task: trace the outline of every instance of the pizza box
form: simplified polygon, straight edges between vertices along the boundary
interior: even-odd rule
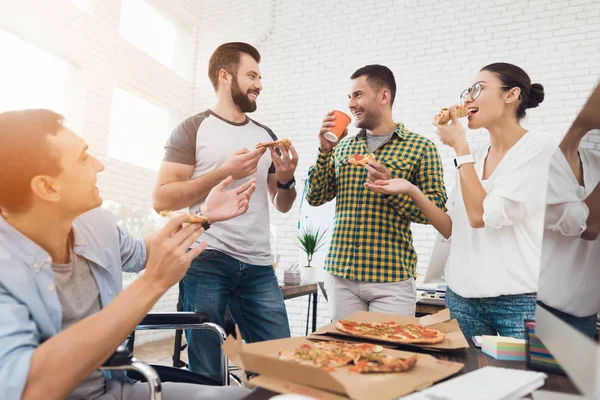
[[[410,371],[398,373],[380,373],[362,374],[350,372],[347,367],[336,368],[331,372],[318,367],[308,366],[278,359],[278,350],[292,350],[303,344],[311,343],[306,337],[288,338],[247,344],[242,341],[238,331],[238,339],[229,336],[222,348],[232,362],[244,370],[260,374],[249,381],[255,385],[281,393],[300,393],[320,399],[333,400],[342,399],[369,400],[376,399],[380,400],[395,399],[420,389],[428,387],[437,382],[458,373],[464,366],[460,363],[438,360],[429,354],[419,354],[416,366]],[[392,356],[409,357],[416,353],[390,349],[383,349],[384,353]]]
[[[469,348],[469,344],[459,327],[457,320],[450,318],[450,312],[447,308],[436,313],[418,318],[379,313],[359,311],[352,314],[346,319],[361,322],[373,322],[396,321],[403,323],[419,325],[438,330],[444,333],[444,341],[434,344],[401,344],[384,340],[376,340],[365,338],[357,338],[339,330],[335,326],[335,322],[322,327],[309,336],[310,339],[317,340],[339,340],[350,341],[373,342],[392,348],[415,348],[439,351],[455,351]]]

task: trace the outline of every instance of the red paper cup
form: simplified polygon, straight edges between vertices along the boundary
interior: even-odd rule
[[[329,132],[324,133],[324,137],[331,142],[337,142],[340,138],[347,127],[351,121],[350,116],[338,110],[334,110],[333,115],[335,118],[334,122],[336,125],[330,128]]]

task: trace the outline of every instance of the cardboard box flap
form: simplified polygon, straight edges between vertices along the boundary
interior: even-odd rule
[[[361,322],[374,322],[395,321],[406,324],[412,324],[424,326],[428,326],[450,320],[450,313],[449,309],[444,309],[436,313],[424,316],[419,318],[415,317],[411,317],[388,314],[378,313],[363,311],[358,311],[350,315],[347,319],[349,320]]]
[[[232,360],[240,360],[239,366],[247,370],[261,374],[253,382],[272,390],[282,392],[304,393],[320,399],[336,400],[341,396],[346,396],[356,400],[387,399],[394,399],[453,375],[462,369],[463,364],[445,361],[441,362],[430,355],[420,353],[417,365],[410,371],[402,373],[374,374],[360,374],[349,371],[348,367],[337,368],[332,371],[278,359],[279,350],[292,350],[311,341],[298,337],[246,344],[229,336],[222,348]],[[396,350],[384,349],[384,353],[397,357],[409,357],[415,353]],[[318,396],[308,393],[316,390],[323,395]]]
[[[282,344],[285,342],[284,348],[294,348],[306,342],[305,338],[291,338],[255,343],[251,345],[242,343],[241,336],[236,325],[237,340],[230,336],[222,346],[223,351],[234,363],[244,370],[275,377],[283,375],[295,377],[294,382],[312,386],[317,383],[319,387],[335,392],[346,394],[345,386],[337,380],[332,374],[323,373],[322,369],[281,360],[277,356]]]

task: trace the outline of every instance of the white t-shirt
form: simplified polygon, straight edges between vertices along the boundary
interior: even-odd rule
[[[487,193],[483,203],[485,227],[478,229],[470,227],[458,176],[455,190],[447,206],[453,221],[450,256],[445,268],[445,278],[449,287],[460,296],[468,298],[479,298],[536,292],[539,272],[546,191],[549,160],[558,144],[551,136],[536,132],[528,132],[508,151],[489,178],[481,183]],[[489,146],[476,149],[473,153],[477,175],[481,179]]]
[[[589,241],[581,239],[580,235],[585,231],[589,209],[584,202],[600,181],[600,154],[584,149],[579,149],[580,157],[583,169],[584,183],[585,187],[579,185],[566,159],[560,150],[556,151],[551,161],[548,180],[548,203],[546,211],[542,258],[538,297],[544,303],[559,310],[578,317],[586,317],[600,312],[600,291],[598,287],[600,280],[600,240]]]
[[[249,118],[241,123],[235,123],[222,118],[210,110],[206,110],[183,121],[173,132],[165,145],[165,161],[195,166],[190,179],[194,179],[219,167],[234,152],[243,148],[253,150],[258,143],[277,139],[270,129]],[[275,173],[270,152],[266,152],[258,163],[258,170],[252,175],[239,180],[234,180],[228,189],[233,189],[242,185],[252,178],[256,178],[256,188],[250,200],[247,212],[230,220],[215,223],[197,242],[206,241],[209,249],[219,250],[241,261],[255,265],[271,265],[273,261],[271,253],[270,238],[269,200],[267,182],[268,174]],[[191,211],[198,212],[203,202],[189,206]]]

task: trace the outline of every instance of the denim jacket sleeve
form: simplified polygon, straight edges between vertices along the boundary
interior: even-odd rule
[[[146,258],[147,252],[145,243],[143,239],[134,237],[125,230],[119,226],[117,226],[118,236],[119,240],[122,271],[127,272],[138,272],[145,268]]]
[[[32,355],[39,344],[40,337],[35,324],[27,307],[21,303],[0,284],[0,400],[7,400],[20,399],[26,383]]]

